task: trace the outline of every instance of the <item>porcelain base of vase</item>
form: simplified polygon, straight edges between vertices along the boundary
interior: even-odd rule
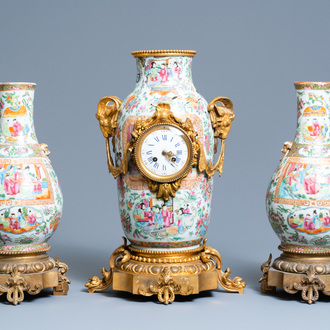
[[[24,300],[24,293],[35,295],[39,294],[43,289],[53,287],[53,295],[66,295],[69,289],[70,280],[66,277],[66,273],[68,270],[68,266],[64,263],[60,262],[56,256],[56,260],[52,259],[44,252],[40,253],[0,255],[0,296],[6,294],[7,301],[15,305],[16,305]]]
[[[259,281],[261,284],[261,293],[276,293],[276,287],[283,288],[287,293],[294,294],[301,291],[301,296],[303,300],[311,304],[319,299],[319,293],[322,292],[326,295],[330,295],[330,255],[324,255],[306,254],[290,253],[284,252],[271,264],[272,255],[270,255],[268,260],[261,265],[261,269],[264,274]]]
[[[89,282],[85,285],[90,293],[107,289],[112,285],[113,290],[129,292],[133,294],[147,296],[157,295],[159,301],[165,304],[168,304],[174,301],[176,295],[186,295],[197,294],[202,291],[212,290],[217,289],[219,284],[227,291],[234,292],[243,293],[245,284],[240,277],[235,277],[233,280],[229,279],[230,269],[222,270],[222,262],[220,254],[214,249],[206,245],[206,239],[204,244],[193,250],[179,251],[157,251],[137,249],[127,245],[126,239],[124,239],[124,244],[115,250],[110,259],[110,271],[102,270],[103,279],[96,276],[91,277]]]

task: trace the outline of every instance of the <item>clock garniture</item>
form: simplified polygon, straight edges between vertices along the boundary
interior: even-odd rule
[[[213,175],[217,170],[221,176],[224,159],[225,142],[234,118],[231,101],[224,97],[215,98],[209,105],[197,92],[192,82],[191,73],[191,63],[194,51],[171,51],[140,51],[131,53],[137,58],[138,75],[136,87],[123,103],[116,97],[103,97],[99,103],[97,115],[101,130],[106,140],[109,171],[117,178],[121,222],[126,236],[131,244],[124,237],[124,244],[114,251],[110,259],[110,271],[102,270],[103,279],[94,275],[86,285],[89,292],[104,290],[112,285],[114,290],[125,291],[146,296],[157,295],[159,300],[166,304],[174,301],[176,294],[187,295],[217,288],[219,284],[228,291],[243,293],[245,284],[240,277],[229,280],[230,270],[222,271],[222,263],[220,255],[216,250],[207,246],[205,236],[210,217],[213,182]],[[213,156],[216,151],[218,137],[222,140],[219,158],[213,166]],[[116,161],[112,159],[110,148],[111,137]]]

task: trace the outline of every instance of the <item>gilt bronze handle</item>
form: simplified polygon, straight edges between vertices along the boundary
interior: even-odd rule
[[[121,173],[126,174],[128,170],[128,162],[127,151],[128,145],[125,146],[124,151],[123,158],[120,166],[116,167],[111,156],[109,139],[112,138],[113,150],[115,145],[114,141],[117,125],[117,120],[120,109],[122,103],[120,99],[116,97],[112,96],[107,96],[102,98],[99,102],[96,117],[99,120],[100,128],[106,140],[107,160],[109,171],[116,179]],[[112,104],[108,103],[112,102]]]
[[[199,171],[205,170],[206,174],[210,177],[217,171],[219,172],[219,176],[221,176],[223,169],[225,146],[225,140],[227,137],[231,128],[231,124],[235,117],[233,110],[233,105],[232,101],[228,98],[224,97],[216,97],[210,102],[208,106],[208,110],[210,114],[210,118],[212,126],[214,133],[214,151],[216,154],[218,143],[217,139],[221,139],[221,149],[219,157],[215,164],[213,165],[208,164],[205,157],[204,150],[202,144],[200,147],[200,152]],[[218,102],[222,105],[217,105]]]

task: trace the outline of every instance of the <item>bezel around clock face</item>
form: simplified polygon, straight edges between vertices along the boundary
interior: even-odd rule
[[[144,132],[141,135],[137,140],[134,154],[136,163],[141,173],[141,174],[154,181],[163,183],[175,181],[186,176],[192,168],[193,158],[193,146],[191,140],[184,130],[177,126],[169,123],[154,124]]]

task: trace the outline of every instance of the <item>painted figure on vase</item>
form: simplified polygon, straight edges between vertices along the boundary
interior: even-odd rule
[[[161,209],[159,205],[156,205],[155,208],[154,220],[155,228],[158,229],[158,230],[163,228],[164,226],[164,224],[163,217],[162,217],[160,209]]]
[[[138,205],[138,211],[136,219],[137,219],[138,223],[138,225],[143,225],[147,224],[147,221],[149,220],[145,220],[144,215],[145,217],[145,209],[146,207],[144,202],[143,202]]]
[[[21,228],[20,223],[17,217],[15,217],[15,213],[11,213],[11,215],[9,219],[10,223],[10,229],[11,227],[12,231],[10,231],[15,233],[15,230],[20,230]]]
[[[308,141],[323,140],[326,136],[328,130],[327,117],[326,119],[327,112],[326,107],[319,105],[308,106],[303,112],[302,117],[302,134],[305,140]],[[318,102],[323,102],[324,98],[318,98]]]
[[[158,79],[158,71],[156,67],[156,63],[154,62],[150,62],[150,64],[149,75],[148,75],[150,80],[153,81],[157,81]]]
[[[36,216],[32,210],[30,209],[28,212],[28,223],[31,227],[32,226],[36,224],[36,220],[37,220]]]
[[[149,206],[146,211],[144,215],[145,219],[147,219],[149,226],[153,225],[154,223],[154,213],[151,206]]]
[[[177,61],[175,61],[174,64],[174,71],[176,75],[177,79],[181,80],[182,79],[180,75],[181,75],[181,69]]]
[[[307,214],[304,220],[304,228],[307,232],[307,230],[313,231],[315,228],[315,224],[313,222],[312,218],[310,214]]]
[[[189,207],[189,203],[184,203],[182,209],[183,207],[183,214],[186,215],[190,215],[191,213]]]
[[[328,227],[330,226],[330,219],[329,212],[325,212],[325,215],[323,219],[322,225]]]
[[[184,231],[185,227],[185,224],[183,212],[183,208],[179,208],[181,209],[177,210],[178,216],[177,218],[178,232],[180,232]]]
[[[161,81],[162,83],[166,83],[168,80],[169,75],[168,70],[165,63],[163,63],[161,64],[161,68],[159,72],[159,73],[161,77]]]
[[[20,207],[18,210],[18,218],[17,218],[20,225],[20,228],[24,228],[26,225],[26,221],[22,213],[22,209]]]
[[[167,205],[165,203],[162,205],[162,209],[161,214],[164,222],[164,226],[166,227],[170,227],[173,222],[172,219],[172,212],[171,212],[167,210]]]

